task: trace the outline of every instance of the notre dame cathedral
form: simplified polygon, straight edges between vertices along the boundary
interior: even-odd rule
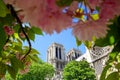
[[[57,43],[53,43],[48,47],[47,54],[47,63],[52,64],[55,69],[55,73],[53,78],[50,80],[62,80],[62,73],[63,69],[68,62],[72,60],[80,61],[81,60],[86,59],[95,70],[96,78],[99,80],[100,75],[102,72],[103,68],[105,65],[105,63],[108,59],[108,54],[111,52],[112,48],[108,46],[104,47],[93,47],[90,49],[88,50],[86,47],[86,53],[82,54],[80,50],[76,49],[74,49],[74,48],[69,51],[67,52],[69,53],[65,53],[65,49],[63,45]]]

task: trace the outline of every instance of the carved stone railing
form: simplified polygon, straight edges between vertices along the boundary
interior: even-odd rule
[[[103,47],[94,46],[96,47],[92,47],[89,51],[90,51],[90,54],[92,61],[93,62],[104,57],[105,56],[106,56],[112,51],[113,47],[109,46]]]

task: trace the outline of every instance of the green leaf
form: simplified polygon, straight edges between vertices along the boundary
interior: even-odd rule
[[[33,60],[31,61],[38,62],[39,61],[39,57],[36,55],[29,55],[29,57]]]
[[[118,24],[120,25],[120,16],[119,15],[117,20]],[[120,26],[119,27],[120,27]]]
[[[2,78],[6,73],[6,65],[4,63],[0,62],[0,78]]]
[[[100,77],[100,80],[105,80],[106,76],[107,70],[113,66],[110,65],[106,65],[104,68]],[[113,78],[113,80],[114,80],[114,79]]]
[[[119,72],[112,72],[111,74],[108,75],[108,77],[105,80],[119,80]],[[104,79],[103,79],[104,80]]]
[[[70,4],[74,1],[72,0],[56,0],[56,4],[61,7],[66,6],[70,6]]]
[[[18,33],[20,28],[20,25],[18,24],[16,24],[13,28],[16,33]]]
[[[117,60],[120,64],[120,52],[117,56]]]
[[[31,52],[29,53],[32,54],[39,54],[39,52],[35,49],[32,48]]]
[[[76,37],[76,42],[77,46],[79,46],[83,43],[80,41],[79,40],[76,36],[75,39]]]
[[[22,47],[18,45],[15,45],[14,50],[21,52],[22,52]]]
[[[117,43],[114,47],[113,52],[115,52],[119,53],[120,51],[120,41],[118,42]]]
[[[34,33],[39,35],[43,35],[42,30],[40,28],[32,26],[32,28],[31,28],[34,32]]]
[[[115,68],[118,68],[116,69],[120,70],[120,63],[119,63],[117,64],[116,64]]]
[[[2,50],[4,45],[5,45],[6,39],[6,34],[2,26],[0,26],[0,54]]]
[[[93,44],[91,41],[84,41],[84,43],[87,48],[91,48]]]
[[[96,6],[96,10],[99,11],[100,11],[100,7],[98,6]]]
[[[109,62],[116,60],[116,56],[118,55],[118,52],[113,52],[109,54],[109,60],[107,61],[111,61]]]
[[[8,14],[4,17],[0,17],[0,20],[3,25],[12,26],[13,26],[13,21],[15,20],[13,16],[10,14]]]
[[[35,34],[33,30],[31,28],[28,32],[28,36],[33,42],[35,38]]]
[[[14,69],[15,67],[15,71],[18,72],[19,69],[23,69],[24,67],[23,63],[14,56],[10,59],[11,65]]]
[[[19,39],[19,37],[18,33],[14,33],[14,38]]]
[[[13,79],[15,79],[17,74],[17,73],[14,67],[8,65],[7,67],[8,71],[8,72]]]
[[[0,0],[0,17],[5,17],[9,12],[9,11],[6,6],[4,2],[2,1],[4,0]]]
[[[18,45],[21,47],[22,47],[22,41],[19,39],[15,39],[18,41],[17,44]]]
[[[96,46],[100,46],[103,47],[109,45],[109,40],[106,38],[100,38],[96,40],[95,43]]]
[[[95,45],[103,47],[104,46],[112,45],[117,44],[120,40],[120,31],[119,33],[120,29],[120,26],[119,28],[120,24],[118,24],[118,21],[119,17],[115,17],[114,20],[110,20],[113,22],[111,22],[112,24],[107,25],[109,29],[107,32],[107,33],[106,37],[100,38],[95,41]],[[120,23],[120,22],[119,21],[119,23]]]
[[[110,40],[109,38],[110,44],[114,44],[115,41],[114,36],[110,36]]]

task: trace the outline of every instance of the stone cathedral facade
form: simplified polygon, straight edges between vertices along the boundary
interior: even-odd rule
[[[74,49],[74,48],[69,51],[67,52],[69,53],[65,53],[65,49],[63,45],[57,43],[53,43],[48,47],[47,54],[47,61],[50,65],[51,63],[55,69],[55,72],[54,77],[50,80],[62,80],[62,73],[63,69],[67,63],[68,62],[72,60],[80,61],[81,60],[86,59],[95,70],[95,72],[97,80],[99,80],[99,78],[104,66],[105,66],[105,63],[108,59],[108,54],[111,52],[112,48],[108,46],[106,47],[98,47],[96,46],[89,49],[89,51],[86,47],[86,53],[82,54],[80,50],[76,49]]]
[[[63,45],[56,43],[54,43],[50,45],[47,51],[47,61],[50,65],[51,63],[55,69],[55,73],[53,79],[51,80],[61,80],[62,78],[61,74],[62,76],[62,71],[66,63],[65,53],[65,49],[64,49]]]
[[[50,65],[51,63],[55,69],[55,73],[53,78],[51,79],[54,80],[62,80],[62,73],[64,66],[65,68],[66,63],[72,60],[74,60],[80,56],[81,55],[82,55],[80,51],[76,49],[72,49],[66,54],[68,55],[66,55],[64,46],[60,44],[56,43],[52,43],[48,48],[47,53],[47,61]]]

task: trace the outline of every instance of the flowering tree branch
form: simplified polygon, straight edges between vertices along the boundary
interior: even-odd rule
[[[22,59],[23,61],[29,53],[30,53],[32,45],[31,47],[31,43],[29,38],[24,30],[23,25],[22,27],[22,22],[21,21],[17,15],[12,5],[8,4],[7,5],[8,9],[10,9],[12,16],[15,17],[15,18],[20,26],[22,31],[26,38],[29,45],[29,50],[28,51]]]

